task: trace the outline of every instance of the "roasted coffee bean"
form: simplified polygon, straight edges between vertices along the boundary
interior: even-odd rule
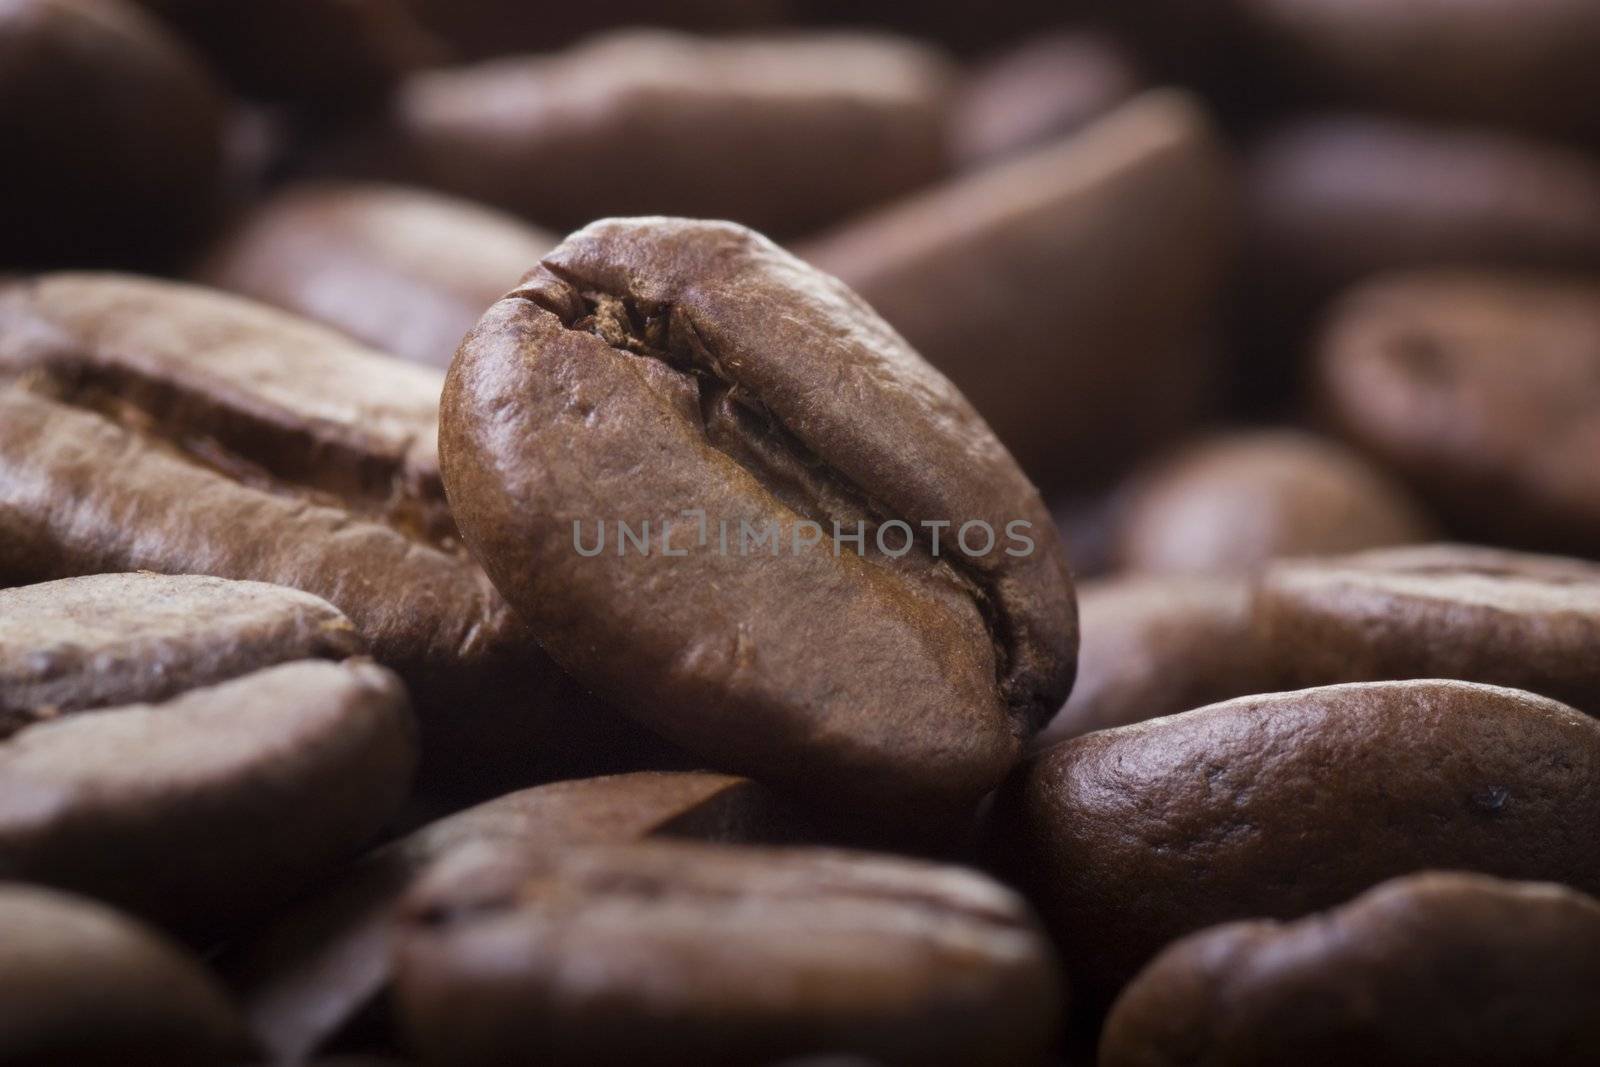
[[[251,210],[213,249],[195,273],[198,279],[336,327],[379,350],[416,362],[446,368],[458,344],[488,307],[502,296],[559,241],[555,236],[527,226],[509,216],[437,194],[395,186],[327,182],[291,186]]]
[[[967,807],[997,782],[1069,689],[1077,636],[1071,583],[1056,533],[1038,495],[966,401],[854,294],[752,232],[732,224],[658,219],[600,221],[567,239],[517,290],[494,306],[456,354],[441,410],[442,464],[462,536],[558,661],[667,737],[727,768],[758,774],[833,806],[892,821]],[[599,532],[620,522],[657,529],[655,541],[629,552],[618,527],[611,549],[584,551]]]
[[[210,221],[223,187],[224,105],[218,89],[196,59],[152,19],[119,0],[0,0],[0,145],[4,146],[4,164],[0,166],[0,268],[49,264],[159,264],[184,251]]]
[[[1257,300],[1318,299],[1362,276],[1393,268],[1460,263],[1553,268],[1600,266],[1600,164],[1583,154],[1515,136],[1355,116],[1329,116],[1289,125],[1269,135],[1252,151],[1248,174],[1249,225],[1259,279],[1269,287],[1256,293]]]
[[[636,1063],[640,1064],[757,1063],[807,1053],[859,1054],[886,1064],[1012,1064],[1037,1062],[1052,1040],[1062,998],[1047,947],[1019,898],[975,872],[900,859],[820,850],[774,850],[653,841],[629,846],[579,848],[557,853],[541,870],[462,868],[417,890],[398,947],[397,999],[399,1014],[417,1048],[432,1062],[463,1064]]]
[[[283,1062],[298,1062],[338,1039],[342,1032],[372,1015],[392,976],[389,930],[399,903],[430,864],[459,847],[489,845],[504,849],[529,863],[543,862],[556,849],[579,844],[621,843],[656,836],[742,841],[782,840],[797,832],[795,820],[764,789],[745,779],[700,773],[640,773],[554,783],[513,793],[432,823],[373,853],[337,881],[312,895],[223,956],[218,965],[240,996],[258,1043]]]
[[[42,888],[0,882],[0,1061],[15,1067],[181,1067],[239,1062],[248,1047],[239,1015],[201,965],[151,931],[99,904]]]
[[[1600,446],[1600,286],[1586,279],[1436,270],[1381,278],[1346,296],[1332,316],[1318,354],[1318,387],[1323,406],[1348,438],[1409,479],[1464,530],[1506,542],[1592,554],[1600,534],[1600,475],[1593,460]]]
[[[510,59],[416,75],[403,85],[393,108],[392,129],[369,163],[354,163],[512,210],[542,225],[576,226],[605,215],[664,213],[732,219],[780,236],[801,233],[930,181],[945,169],[944,128],[953,72],[938,52],[896,38],[839,34],[771,38],[699,38],[662,31],[631,31],[600,38],[558,55]]]
[[[1225,160],[1201,111],[1184,96],[1161,93],[1142,96],[1071,138],[918,195],[801,245],[801,257],[846,282],[964,392],[1030,474],[1044,484],[1104,482],[1130,455],[1177,430],[1201,408],[1218,372],[1197,343],[1224,280],[1231,247],[1231,185]],[[1130,294],[1148,294],[1136,309],[1128,305]]]
[[[1093,733],[1057,745],[1040,756],[1006,788],[993,813],[995,857],[1029,886],[1060,946],[1074,992],[1102,1007],[1159,950],[1177,937],[1218,923],[1247,918],[1292,918],[1335,905],[1385,879],[1429,868],[1472,870],[1507,878],[1558,881],[1590,893],[1600,890],[1600,858],[1586,844],[1600,815],[1600,723],[1543,696],[1466,682],[1434,680],[1356,684],[1247,697],[1145,723]]]
[[[1088,732],[1134,723],[1269,689],[1274,676],[1254,640],[1248,583],[1241,577],[1126,575],[1092,581],[1079,585],[1079,612],[1082,637],[1077,676],[1070,699],[1035,740],[1036,750]]]
[[[606,30],[642,25],[669,26],[686,30],[719,31],[750,29],[777,24],[791,10],[793,0],[675,0],[670,5],[651,0],[611,0],[605,5],[542,5],[533,18],[523,0],[403,0],[404,4],[435,35],[447,43],[459,57],[474,58],[551,50]]]
[[[1257,623],[1284,685],[1433,677],[1449,677],[1526,689],[1560,700],[1592,714],[1600,714],[1600,663],[1591,653],[1600,643],[1600,563],[1467,546],[1433,545],[1376,551],[1322,560],[1286,561],[1266,571],[1256,594]]]
[[[284,587],[195,576],[167,576],[139,573],[89,576],[0,591],[0,734],[9,734],[40,718],[118,703],[160,701],[197,687],[223,682],[266,666],[302,659],[343,659],[366,651],[351,623],[325,600]]]
[[[954,156],[961,166],[979,166],[1052,141],[1078,130],[1133,95],[1142,81],[1134,60],[1113,40],[1100,33],[1062,31],[1038,36],[989,60],[971,74],[952,105],[950,138]]]
[[[323,600],[281,587],[209,578],[134,574],[92,576],[0,591],[0,877],[48,883],[94,895],[195,937],[238,928],[360,848],[401,807],[416,760],[413,725],[402,685],[389,671],[361,661],[325,664],[360,649],[351,624]]]
[[[1277,557],[1334,553],[1428,540],[1436,530],[1406,488],[1338,443],[1295,430],[1261,430],[1221,434],[1191,442],[1147,467],[1124,491],[1114,553],[1119,565],[1136,570],[1203,573],[1253,570]]]
[[[1276,74],[1312,92],[1339,99],[1440,117],[1593,136],[1600,123],[1600,70],[1593,61],[1600,48],[1600,8],[1588,0],[1474,0],[1470,3],[1440,3],[1429,0],[1232,0],[1229,4]]]
[[[352,0],[232,0],[224,5],[207,0],[135,0],[184,34],[241,93],[270,100],[283,100],[327,112],[376,101],[405,72],[441,55],[440,49],[402,4]]]
[[[647,746],[602,707],[586,707],[459,545],[436,466],[438,372],[381,357],[333,332],[238,298],[178,284],[110,275],[61,274],[0,285],[0,375],[20,375],[36,388],[0,391],[0,580],[33,581],[78,574],[142,569],[269,581],[320,595],[348,615],[376,658],[405,677],[423,721],[427,777],[477,790],[498,779],[527,783],[544,760],[566,759],[555,730],[591,729],[624,754]],[[583,758],[611,758],[591,747]]]
[[[1236,923],[1194,934],[1164,951],[1124,992],[1106,1024],[1100,1062],[1106,1067],[1219,1064],[1240,1067],[1373,1065],[1383,1067],[1432,1063],[1516,1067],[1590,1064],[1600,1043],[1600,901],[1556,885],[1507,882],[1472,874],[1428,873],[1390,881],[1333,911],[1287,924],[1264,921]]]

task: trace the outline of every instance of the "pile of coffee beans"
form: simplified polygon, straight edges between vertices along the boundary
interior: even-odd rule
[[[1600,1064],[1600,357],[1600,3],[1595,0],[932,0],[724,0],[555,6],[477,0],[0,0],[0,1067],[499,1067],[570,1065],[1137,1067]]]

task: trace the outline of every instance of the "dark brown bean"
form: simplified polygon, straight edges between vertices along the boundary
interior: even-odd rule
[[[732,769],[751,772],[867,818],[899,819],[968,807],[999,780],[1069,687],[1076,634],[1070,577],[1049,517],[1035,491],[964,399],[849,291],[750,231],[725,223],[649,219],[601,221],[568,238],[520,288],[493,307],[456,355],[441,412],[444,469],[456,517],[471,548],[559,662],[666,736]],[[654,545],[627,551],[615,522],[655,527]],[[614,530],[611,549],[584,551],[604,522]],[[943,523],[942,551],[930,545],[927,523]],[[706,539],[692,543],[695,510],[705,518]],[[859,545],[833,540],[838,531],[863,535]],[[750,530],[771,538],[752,555]],[[970,523],[970,549],[951,544]]]
[[[41,882],[92,894],[196,939],[239,928],[361,848],[401,806],[416,762],[414,730],[404,689],[394,674],[356,659],[340,665],[307,658],[340,658],[360,647],[350,623],[322,600],[279,587],[206,578],[140,574],[84,577],[0,592],[0,877]]]
[[[401,3],[340,0],[230,0],[225,5],[206,0],[135,0],[182,32],[233,86],[246,95],[295,103],[325,116],[327,112],[373,103],[405,73],[442,52]]]
[[[1044,485],[1103,482],[1133,455],[1181,429],[1205,404],[1219,371],[1201,340],[1227,271],[1233,238],[1231,176],[1205,116],[1189,98],[1168,92],[1141,96],[1067,140],[935,188],[836,229],[797,248],[801,257],[847,283],[965,393],[1029,473]]]
[[[1238,699],[1170,717],[1079,737],[1044,752],[1003,793],[993,815],[996,857],[1027,883],[1059,943],[1074,991],[1101,1007],[1163,946],[1188,933],[1234,919],[1297,917],[1338,903],[1386,879],[1428,868],[1472,870],[1507,878],[1557,881],[1591,893],[1600,888],[1600,859],[1585,844],[1600,813],[1600,723],[1552,700],[1519,691],[1456,681],[1405,681],[1343,685]]]
[[[492,303],[506,293],[558,243],[556,236],[527,226],[512,217],[445,196],[397,186],[325,182],[291,186],[258,205],[215,245],[195,273],[197,279],[336,327],[367,344],[407,360],[446,368],[460,341]]]
[[[1429,677],[1449,677],[1525,689],[1561,700],[1591,714],[1600,714],[1600,663],[1589,653],[1600,641],[1600,565],[1576,560],[1457,545],[1434,545],[1375,551],[1325,560],[1284,561],[1265,572],[1256,594],[1257,626],[1285,685]]]
[[[1350,440],[1405,476],[1466,531],[1502,542],[1592,555],[1600,533],[1600,473],[1593,460],[1600,446],[1600,286],[1588,279],[1442,270],[1383,277],[1346,296],[1332,315],[1318,353],[1318,387],[1323,407]]]
[[[399,903],[432,863],[460,848],[490,846],[530,863],[542,862],[557,849],[582,844],[619,843],[657,836],[759,841],[783,839],[795,831],[795,821],[765,790],[745,779],[701,773],[640,773],[554,783],[513,793],[436,821],[384,847],[225,954],[217,964],[241,997],[253,1033],[264,1049],[283,1061],[301,1062],[371,1014],[391,982],[390,931]]]
[[[1124,489],[1114,555],[1120,565],[1134,570],[1201,573],[1252,571],[1277,557],[1345,552],[1430,539],[1436,531],[1421,507],[1405,487],[1339,443],[1295,430],[1263,430],[1220,434],[1194,441],[1148,466]]]
[[[539,224],[575,227],[601,216],[660,213],[732,219],[777,235],[799,234],[929,181],[943,171],[946,99],[954,74],[938,51],[896,38],[843,34],[762,38],[700,38],[663,31],[629,31],[598,38],[556,55],[509,59],[415,75],[398,91],[390,136],[369,166],[516,212]]]
[[[224,103],[216,86],[195,58],[152,19],[120,0],[5,0],[0,5],[0,139],[6,161],[0,167],[0,268],[48,265],[162,265],[183,253],[212,220],[223,188]]]
[[[1589,1064],[1600,1041],[1600,904],[1589,896],[1550,884],[1516,883],[1467,874],[1425,873],[1389,882],[1332,911],[1286,924],[1260,921],[1231,924],[1192,935],[1165,950],[1124,992],[1107,1022],[1101,1046],[1103,1067],[1155,1067],[1222,1064],[1237,1067],[1369,1065],[1388,1067],[1425,1063],[1517,1067]]]
[[[819,850],[772,850],[657,841],[633,846],[580,848],[559,853],[539,871],[456,863],[446,862],[416,895],[398,949],[398,1009],[417,1047],[434,1062],[457,1064],[636,1063],[641,1064],[754,1063],[809,1053],[859,1054],[886,1064],[1018,1064],[1038,1062],[1051,1040],[1062,997],[1046,946],[1019,898],[974,872],[904,860]]]
[[[0,883],[0,1061],[20,1067],[198,1067],[239,1061],[248,1047],[238,1014],[200,964],[149,930],[103,906],[47,889]]]
[[[1361,276],[1389,269],[1437,264],[1476,264],[1559,268],[1600,266],[1600,164],[1581,153],[1510,135],[1355,116],[1326,116],[1290,124],[1270,134],[1253,148],[1247,173],[1251,239],[1260,279],[1270,287],[1254,294],[1269,307],[1281,299],[1319,299]]]

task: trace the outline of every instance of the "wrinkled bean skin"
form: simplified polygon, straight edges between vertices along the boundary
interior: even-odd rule
[[[1076,634],[1070,577],[1040,498],[962,397],[849,291],[747,230],[728,224],[645,218],[599,222],[570,237],[486,316],[456,354],[441,411],[441,457],[452,508],[467,544],[562,665],[669,738],[731,769],[755,772],[831,806],[859,805],[865,819],[965,808],[996,783],[1069,687]],[[999,536],[1016,520],[1041,534],[1033,550],[954,555],[924,546],[895,558],[877,550],[871,531],[894,519],[913,529],[922,521],[983,522]],[[711,534],[702,550],[579,555],[575,522],[673,520],[691,509],[705,514]],[[861,549],[789,551],[801,520],[869,530]],[[735,545],[743,528],[781,531],[770,557],[712,550],[724,520]]]

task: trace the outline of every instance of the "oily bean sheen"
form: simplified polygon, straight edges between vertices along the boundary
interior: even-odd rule
[[[995,808],[996,856],[1027,882],[1058,940],[1074,990],[1102,1006],[1163,946],[1187,933],[1226,921],[1257,917],[1290,918],[1330,907],[1388,878],[1428,868],[1473,870],[1502,877],[1563,882],[1589,893],[1600,889],[1600,859],[1588,844],[1600,813],[1600,724],[1563,704],[1521,691],[1455,681],[1425,680],[1344,685],[1241,698],[1191,712],[1076,738],[1051,748],[1020,773]]]
[[[214,247],[195,275],[200,280],[339,328],[368,345],[411,361],[446,368],[459,342],[485,311],[557,244],[557,238],[506,215],[426,191],[376,184],[321,182],[291,186],[250,210]]]
[[[1322,404],[1349,439],[1407,477],[1465,529],[1505,542],[1592,554],[1600,534],[1600,471],[1593,460],[1600,448],[1600,286],[1585,278],[1452,270],[1393,275],[1376,280],[1345,297],[1332,316],[1318,352],[1318,382]]]
[[[402,1020],[429,1062],[454,1064],[759,1063],[807,1053],[855,1054],[886,1064],[1012,1064],[1037,1062],[1053,1037],[1061,996],[1046,946],[1024,906],[1011,892],[971,871],[905,860],[822,850],[779,850],[653,841],[627,846],[575,848],[558,854],[537,872],[485,869],[425,887],[413,898],[398,949],[397,1002]]]
[[[952,104],[950,135],[953,153],[961,166],[981,166],[1076,131],[1134,94],[1142,81],[1131,57],[1110,37],[1087,31],[1042,34],[989,60],[972,73]]]
[[[141,925],[101,905],[43,888],[0,882],[0,1061],[11,1067],[191,1067],[241,1062],[247,1049],[241,1019],[201,964]]]
[[[1058,538],[1038,495],[966,401],[855,295],[750,231],[731,224],[655,218],[599,221],[569,238],[486,316],[456,354],[441,409],[442,457],[452,504],[467,543],[554,656],[579,678],[689,750],[875,819],[963,809],[994,785],[1069,688],[1077,636],[1072,588]],[[619,541],[596,556],[579,555],[602,521],[651,522],[659,536],[648,552]],[[969,522],[997,533],[1025,529],[1031,548],[970,534],[971,555],[952,542]],[[745,529],[774,532],[775,540],[746,554]],[[707,543],[695,545],[687,509],[706,516]],[[923,522],[949,522],[936,553]],[[801,548],[806,521],[823,530],[821,544]],[[859,543],[832,542],[834,527],[866,534]],[[671,519],[677,535],[662,551],[660,522]]]
[[[1266,571],[1255,596],[1258,627],[1284,682],[1293,685],[1425,677],[1451,677],[1530,690],[1561,700],[1591,714],[1600,714],[1600,662],[1593,653],[1600,644],[1600,563],[1468,546],[1432,545],[1370,552],[1320,560],[1286,561]]]
[[[1124,575],[1090,581],[1078,586],[1082,637],[1077,676],[1070,699],[1034,741],[1039,750],[1071,737],[1180,712],[1270,688],[1271,672],[1254,639],[1248,582],[1244,577]]]
[[[1123,567],[1135,570],[1206,573],[1253,570],[1276,557],[1343,552],[1430,539],[1433,527],[1407,489],[1338,443],[1294,430],[1234,432],[1196,440],[1147,467],[1124,491],[1114,553]]]
[[[409,785],[417,754],[406,694],[395,675],[368,662],[329,663],[360,647],[349,622],[322,600],[281,587],[208,578],[137,574],[92,576],[0,591],[0,877],[49,883],[107,899],[195,938],[238,927],[353,853],[397,811]]]
[[[1183,95],[1162,91],[1138,97],[1076,134],[981,171],[967,174],[836,228],[799,246],[800,257],[847,283],[966,395],[1031,475],[1046,485],[1102,481],[1133,454],[1190,421],[1215,382],[1216,369],[1198,348],[1227,271],[1232,245],[1232,185],[1227,163],[1202,110]]]
[[[114,275],[68,273],[0,284],[0,378],[14,374],[33,388],[0,391],[0,580],[29,581],[105,571],[150,570],[268,581],[318,594],[348,615],[376,659],[403,675],[417,703],[433,771],[477,778],[526,768],[541,747],[554,751],[550,708],[571,689],[462,548],[449,515],[436,460],[439,372],[379,356],[334,332],[241,299],[186,285]]]
[[[1600,50],[1600,8],[1590,0],[1475,0],[1469,3],[1441,3],[1436,0],[1230,0],[1242,23],[1285,75],[1312,90],[1378,106],[1388,106],[1446,118],[1593,135],[1600,120],[1600,71],[1593,59]]]
[[[225,108],[218,89],[196,59],[151,18],[119,0],[0,0],[0,203],[0,269],[47,264],[150,264],[181,254],[211,216],[223,185],[222,145]]]
[[[1106,1023],[1099,1062],[1106,1067],[1269,1067],[1277,1065],[1397,1067],[1433,1063],[1480,1067],[1575,1067],[1592,1063],[1600,1041],[1600,901],[1557,885],[1509,882],[1475,875],[1430,872],[1391,881],[1328,913],[1290,923],[1240,922],[1194,934],[1164,951],[1126,990]]]
[[[769,38],[703,38],[663,31],[633,30],[600,37],[556,55],[522,57],[418,74],[403,84],[393,109],[392,144],[379,148],[379,166],[391,165],[420,182],[514,211],[538,223],[568,228],[605,215],[664,213],[731,219],[781,236],[798,234],[932,180],[945,168],[944,129],[952,70],[938,51],[905,40],[861,34],[799,35]]]
[[[252,1031],[261,1045],[279,1059],[296,1063],[338,1039],[342,1031],[363,1020],[387,990],[392,975],[389,930],[399,903],[431,863],[464,847],[501,848],[523,862],[540,862],[558,848],[580,844],[621,843],[655,836],[739,840],[770,840],[788,836],[792,821],[765,790],[746,779],[714,774],[644,772],[554,783],[510,794],[434,822],[372,853],[344,875],[302,901],[260,932],[225,953],[218,965],[242,999]]]

